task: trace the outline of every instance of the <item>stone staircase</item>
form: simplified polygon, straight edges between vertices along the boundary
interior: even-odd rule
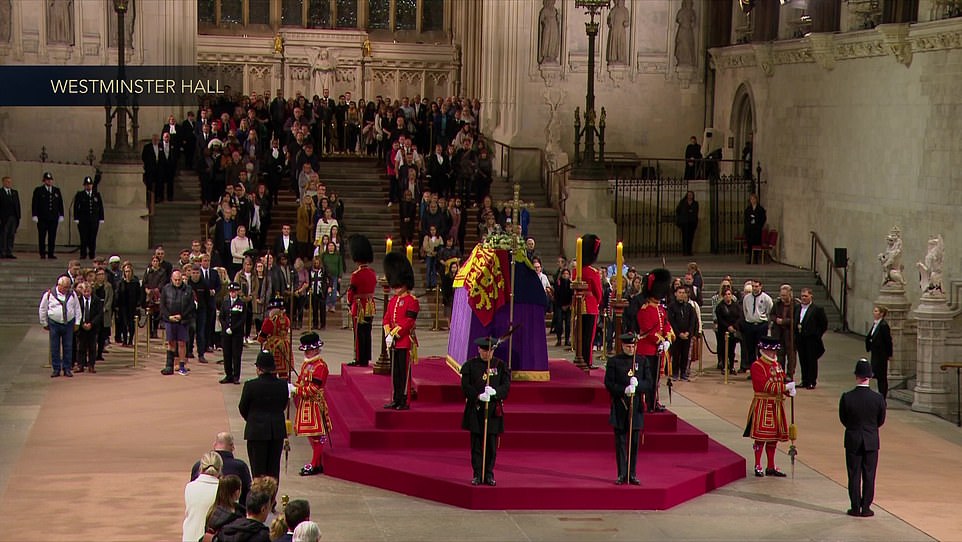
[[[150,247],[163,244],[169,259],[174,259],[179,251],[184,248],[190,248],[190,244],[193,239],[205,239],[204,230],[202,224],[206,222],[207,213],[201,213],[200,207],[201,195],[200,181],[196,172],[189,169],[182,169],[177,174],[174,184],[174,200],[156,204],[154,213],[150,220]]]

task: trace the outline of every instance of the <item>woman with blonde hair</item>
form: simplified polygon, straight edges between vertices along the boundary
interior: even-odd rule
[[[200,459],[199,474],[197,478],[186,485],[184,490],[185,508],[185,518],[183,522],[183,534],[182,541],[187,542],[196,542],[205,534],[206,520],[217,495],[220,477],[223,466],[223,458],[215,451],[209,451]]]

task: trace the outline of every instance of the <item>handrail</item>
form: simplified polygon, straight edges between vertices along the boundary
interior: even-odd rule
[[[817,262],[819,253],[824,257],[826,266],[825,277],[825,285],[829,299],[842,316],[843,321],[842,324],[843,329],[847,330],[847,315],[848,293],[852,288],[847,279],[847,272],[842,272],[837,268],[831,255],[815,231],[810,231],[811,237],[811,247],[810,270],[818,276]],[[839,299],[835,298],[834,290],[835,278],[837,278],[839,283],[843,285],[842,289],[839,294]]]

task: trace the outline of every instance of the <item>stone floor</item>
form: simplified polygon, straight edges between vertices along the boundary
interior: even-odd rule
[[[326,540],[378,541],[541,540],[962,540],[962,522],[955,508],[958,481],[962,479],[962,432],[952,424],[893,403],[883,433],[874,519],[848,518],[841,428],[837,420],[837,395],[852,385],[851,368],[861,353],[861,338],[829,333],[818,390],[801,392],[796,400],[799,454],[793,479],[748,478],[664,512],[481,512],[464,510],[321,476],[300,479],[295,473],[309,455],[305,439],[295,439],[287,473],[281,476],[281,494],[308,499]],[[0,355],[0,494],[0,541],[51,540],[91,541],[178,540],[183,511],[183,488],[190,465],[206,450],[215,433],[229,427],[238,438],[238,455],[244,458],[243,423],[236,410],[241,387],[216,384],[218,365],[196,366],[190,377],[161,377],[159,347],[155,342],[147,363],[131,369],[132,351],[114,347],[95,375],[82,374],[73,379],[48,379],[46,335],[37,325],[0,328],[0,344],[7,346]],[[726,385],[712,370],[692,381],[676,385],[671,409],[751,461],[750,443],[740,435],[751,394],[750,384],[741,379]],[[322,334],[327,344],[325,355],[335,374],[350,357],[350,332],[330,329]],[[447,333],[421,331],[422,355],[442,353]],[[778,461],[783,470],[792,470],[782,445]],[[253,348],[245,353],[245,371],[252,374]],[[553,358],[566,353],[551,347]]]

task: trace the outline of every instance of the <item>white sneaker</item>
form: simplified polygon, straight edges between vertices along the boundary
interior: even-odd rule
[[[393,203],[394,202],[388,202],[387,206],[388,208],[392,207]]]
[[[183,376],[187,376],[188,375],[188,371],[185,369],[179,369],[175,372],[178,374]]]

